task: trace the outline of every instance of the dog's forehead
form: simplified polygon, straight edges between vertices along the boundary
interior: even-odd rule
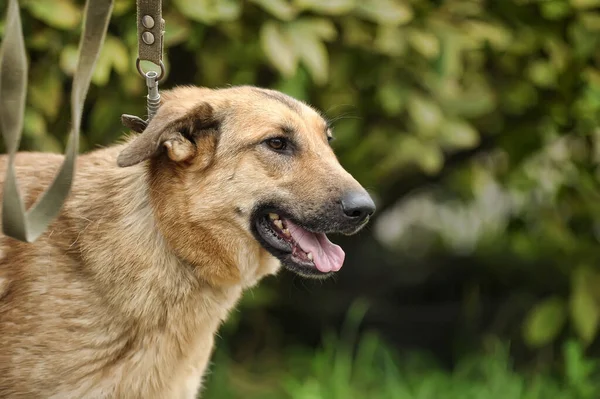
[[[243,91],[242,95],[235,96],[235,100],[229,103],[230,108],[227,113],[239,123],[254,130],[258,128],[287,129],[295,130],[299,133],[310,136],[314,133],[321,137],[328,129],[328,124],[318,111],[306,104],[282,93],[277,91],[252,87]]]
[[[278,91],[250,86],[237,86],[229,88],[215,89],[188,87],[180,87],[167,91],[163,95],[163,107],[169,109],[169,113],[176,114],[182,114],[198,107],[198,103],[207,103],[220,121],[229,128],[222,133],[235,132],[237,137],[256,134],[262,131],[265,134],[273,134],[276,130],[287,129],[295,130],[302,137],[322,141],[328,133],[328,124],[318,111],[301,101]]]

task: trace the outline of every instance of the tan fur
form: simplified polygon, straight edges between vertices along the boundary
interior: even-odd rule
[[[0,398],[194,398],[212,351],[214,335],[243,292],[265,276],[276,272],[281,264],[251,236],[249,215],[256,203],[275,196],[304,212],[313,212],[325,200],[347,188],[361,188],[356,181],[340,166],[326,140],[326,124],[319,114],[305,104],[294,102],[296,111],[275,98],[280,94],[243,86],[219,90],[185,87],[163,93],[163,105],[144,133],[123,144],[92,152],[79,158],[73,189],[58,218],[38,241],[28,245],[0,235]],[[21,191],[30,206],[53,178],[63,156],[37,153],[20,153],[15,160]],[[282,122],[298,130],[303,151],[292,160],[285,160],[259,144],[262,140],[280,129]],[[190,123],[197,136],[193,145],[177,132]],[[4,177],[7,162],[0,156],[0,176]],[[156,133],[156,143],[141,142]],[[119,168],[116,157],[121,162],[132,166]],[[217,119],[219,127],[209,125]]]

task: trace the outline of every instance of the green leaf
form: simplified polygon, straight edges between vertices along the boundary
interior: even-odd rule
[[[308,88],[311,86],[310,77],[306,71],[302,68],[298,68],[295,75],[289,78],[281,78],[274,88],[295,98],[302,101],[309,101],[309,97]]]
[[[129,53],[127,49],[121,41],[111,35],[107,35],[96,64],[92,78],[92,82],[99,86],[105,86],[108,82],[110,78],[110,74],[113,68],[121,75],[126,75],[129,71],[131,66]],[[69,67],[72,60],[66,58],[65,62],[65,67]],[[68,53],[64,58],[72,57],[72,54]]]
[[[513,33],[506,27],[500,24],[478,21],[473,20],[463,24],[464,34],[462,39],[467,42],[472,41],[479,47],[488,42],[495,50],[504,50],[510,45],[514,46],[513,51],[517,49],[525,54],[532,51],[532,47],[536,45],[536,36],[520,35],[516,41],[513,37]]]
[[[442,125],[440,137],[442,145],[445,148],[456,150],[459,149],[469,149],[475,147],[480,141],[480,136],[476,129],[467,122],[459,120],[446,120]]]
[[[516,114],[521,114],[524,112],[536,103],[538,99],[538,93],[533,84],[526,80],[519,81],[516,81],[510,86],[503,89],[503,104],[506,108],[508,112]]]
[[[590,34],[590,32],[581,24],[570,24],[568,34],[570,39],[570,43],[573,48],[571,54],[577,57],[585,58],[593,56],[595,54],[597,47],[596,40],[594,40],[595,36]]]
[[[600,0],[570,0],[571,5],[575,8],[581,9],[594,8],[600,6]]]
[[[145,83],[142,79],[127,78],[121,80],[121,86],[125,93],[131,98],[140,98],[140,96],[145,95],[146,88]]]
[[[331,20],[323,18],[312,17],[308,17],[297,20],[293,24],[294,28],[300,30],[304,30],[308,34],[313,35],[325,41],[331,41],[337,38],[337,32],[336,28],[334,24]]]
[[[321,15],[341,15],[346,14],[353,10],[356,6],[357,0],[329,0],[325,1],[321,0],[295,0],[294,2],[298,8],[311,11]]]
[[[53,136],[48,133],[47,128],[47,124],[42,114],[37,111],[33,108],[27,107],[25,111],[24,117],[23,134],[24,142],[28,144],[27,146],[29,150],[34,150],[48,152],[59,153],[63,151],[60,142]]]
[[[52,49],[56,44],[61,42],[61,38],[60,33],[54,29],[46,27],[43,27],[26,38],[26,45],[28,50],[40,50],[46,52],[50,49]]]
[[[546,42],[546,49],[548,53],[549,59],[550,64],[555,68],[557,72],[563,71],[568,62],[570,55],[570,51],[567,44],[559,38],[548,38]]]
[[[92,126],[94,126],[94,130],[89,132],[88,137],[92,142],[104,145],[109,144],[116,139],[115,135],[119,130],[120,120],[120,116],[123,112],[123,104],[119,102],[119,93],[108,93],[99,97],[90,113],[90,121]]]
[[[329,61],[327,48],[318,35],[309,24],[301,23],[291,23],[288,29],[291,41],[298,55],[310,73],[314,82],[318,85],[322,85],[327,82],[329,73]]]
[[[356,10],[358,15],[364,18],[380,24],[393,25],[402,25],[406,24],[412,20],[414,16],[414,13],[411,7],[408,3],[401,0],[363,0],[358,3]]]
[[[555,85],[557,76],[556,71],[553,66],[550,62],[538,60],[533,62],[529,65],[528,71],[529,78],[537,85],[541,87],[547,88]]]
[[[250,1],[258,5],[275,17],[282,20],[287,21],[293,20],[299,11],[287,0],[252,0]]]
[[[47,134],[47,125],[43,115],[33,108],[27,107],[25,111],[24,117],[23,132],[23,136],[29,138],[42,137]]]
[[[440,171],[444,164],[444,155],[439,146],[434,140],[425,141],[420,138],[413,135],[398,132],[398,136],[388,144],[391,150],[387,152],[386,156],[378,162],[374,172],[381,176],[397,172],[406,165],[410,164],[418,166],[421,170],[429,175],[435,175]]]
[[[586,267],[579,267],[572,276],[572,289],[570,301],[570,313],[574,327],[580,338],[587,344],[591,343],[597,334],[600,315],[598,305],[595,300],[595,292],[597,288],[593,284],[595,280],[593,271]]]
[[[45,135],[33,138],[34,148],[40,151],[52,153],[59,154],[63,153],[64,149],[60,141],[55,137],[49,134],[45,134]]]
[[[62,71],[67,75],[72,76],[76,69],[78,57],[78,52],[77,47],[70,45],[64,47],[60,54],[59,64]]]
[[[386,25],[380,25],[378,26],[374,44],[375,48],[384,54],[392,56],[399,56],[405,53],[407,46],[407,42],[404,34],[400,27]]]
[[[261,45],[265,54],[274,67],[279,70],[281,74],[287,77],[293,76],[296,72],[298,61],[298,55],[290,38],[287,33],[277,24],[271,21],[267,21],[262,26],[260,32],[260,37]]]
[[[393,81],[380,86],[377,92],[377,97],[385,113],[390,116],[397,116],[404,110],[405,104],[405,90],[398,81]]]
[[[543,17],[547,20],[559,20],[564,18],[568,16],[571,12],[571,8],[567,2],[559,1],[551,1],[549,2],[542,2],[540,5],[540,10]]]
[[[544,300],[537,304],[529,313],[524,323],[523,332],[523,336],[526,344],[532,347],[537,348],[544,346],[552,342],[558,335],[563,328],[565,324],[567,316],[567,307],[564,300],[559,297],[555,296]]]
[[[209,21],[208,14],[207,6],[205,1],[197,0],[174,0],[173,2],[176,8],[186,17],[196,21],[201,22],[208,23],[213,21]]]
[[[81,21],[81,11],[69,0],[54,0],[50,1],[46,0],[30,0],[24,3],[24,4],[32,15],[36,18],[53,27],[59,29],[67,30],[76,28]]]
[[[131,66],[128,59],[130,59],[128,50],[122,42],[122,41],[111,35],[107,35],[104,44],[101,55],[102,58],[103,53],[110,58],[111,63],[117,73],[123,75],[127,74]]]
[[[440,99],[440,106],[449,114],[466,118],[467,119],[480,117],[490,113],[494,110],[497,105],[497,91],[486,82],[479,79],[472,81],[468,90],[458,92],[451,90],[457,86],[452,87],[453,80],[446,80],[445,83],[451,83],[449,93],[443,90],[440,90],[433,94],[442,95]]]
[[[430,175],[434,175],[438,173],[442,168],[444,164],[444,155],[440,147],[431,142],[430,145],[424,145],[422,151],[419,155],[417,161],[418,164],[424,172]]]
[[[296,53],[309,72],[314,82],[318,85],[322,85],[328,81],[329,73],[329,57],[328,52],[323,40],[330,40],[334,39],[337,33],[333,24],[329,21],[319,18],[306,18],[294,22],[289,25],[287,29],[287,34]]]
[[[191,30],[189,20],[185,18],[177,12],[171,12],[163,17],[167,21],[165,24],[164,43],[165,47],[170,47],[185,42],[188,38],[191,33]]]
[[[371,49],[373,41],[371,31],[371,26],[367,23],[356,18],[347,17],[342,20],[344,44],[349,47],[354,46]]]
[[[413,29],[408,32],[408,40],[412,47],[419,53],[426,58],[432,60],[439,56],[440,52],[440,42],[434,33],[426,31],[422,31]]]
[[[443,113],[437,104],[430,100],[420,95],[413,95],[409,98],[408,105],[408,112],[412,120],[421,134],[430,135],[437,130],[443,120]]]
[[[61,105],[63,97],[62,77],[58,68],[54,67],[49,68],[43,64],[37,64],[31,73],[32,79],[28,87],[28,99],[32,106],[41,112],[49,121],[53,121],[56,117],[61,109]]]
[[[238,0],[217,0],[215,7],[215,13],[217,16],[219,21],[233,21],[237,20],[240,16],[242,11],[241,4]],[[213,4],[216,2],[213,0],[208,0]]]
[[[580,13],[579,17],[583,26],[588,30],[597,32],[600,31],[600,14],[596,13]]]
[[[96,85],[101,86],[105,86],[108,82],[110,78],[110,74],[112,65],[112,60],[110,56],[104,51],[105,46],[101,51],[93,72],[92,78],[92,82]]]
[[[563,348],[564,367],[566,379],[569,385],[581,387],[587,385],[586,383],[594,372],[596,368],[595,362],[586,357],[584,349],[580,343],[574,340],[570,340],[564,343]],[[586,395],[582,397],[594,397],[590,394],[589,396]]]
[[[241,11],[241,2],[234,0],[174,0],[175,5],[183,15],[193,20],[210,25],[220,21],[233,21],[239,18]]]
[[[113,16],[121,16],[127,13],[128,12],[134,12],[136,11],[131,9],[135,6],[135,2],[130,0],[115,0],[114,3],[113,12]]]
[[[441,78],[446,79],[453,77],[457,77],[461,75],[463,71],[461,59],[461,48],[458,41],[454,35],[449,34],[441,38],[439,55],[434,64],[435,70]]]

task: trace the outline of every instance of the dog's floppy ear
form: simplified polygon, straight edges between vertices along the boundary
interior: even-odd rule
[[[214,129],[217,123],[212,108],[208,103],[203,102],[181,115],[173,117],[173,111],[165,107],[161,107],[142,133],[135,138],[119,155],[117,159],[118,166],[123,167],[132,166],[158,155],[165,149],[168,155],[173,161],[180,162],[190,159],[196,154],[196,146],[193,140],[202,130]]]

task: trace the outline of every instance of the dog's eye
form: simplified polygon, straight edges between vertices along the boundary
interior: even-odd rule
[[[283,138],[271,138],[273,139],[268,139],[266,142],[269,147],[274,150],[279,151],[283,151],[287,149],[287,140]]]

